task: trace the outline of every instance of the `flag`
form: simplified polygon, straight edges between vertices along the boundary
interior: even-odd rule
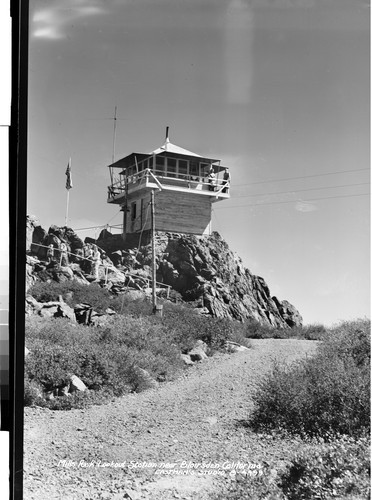
[[[71,160],[69,160],[67,168],[65,173],[67,177],[66,182],[66,189],[68,190],[72,188],[73,187],[72,183],[71,172],[71,168],[70,163],[71,165]]]

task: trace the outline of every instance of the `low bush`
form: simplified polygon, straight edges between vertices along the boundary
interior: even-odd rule
[[[37,301],[41,302],[58,301],[60,296],[69,306],[73,307],[77,304],[82,303],[86,303],[92,306],[95,311],[100,312],[104,312],[108,307],[120,314],[131,315],[140,317],[152,315],[152,307],[151,300],[145,296],[134,300],[129,294],[124,293],[116,296],[111,294],[108,289],[102,287],[97,283],[85,284],[72,280],[68,280],[60,283],[55,281],[49,282],[37,282],[29,289],[28,294],[32,295]],[[177,292],[170,293],[170,300],[176,302]],[[164,303],[164,298],[159,300]]]
[[[331,332],[327,340],[320,346],[316,355],[290,366],[275,364],[272,372],[263,379],[253,397],[255,404],[249,423],[256,429],[268,429],[281,428],[304,436],[330,436],[335,433],[357,436],[366,429],[370,429],[370,371],[368,329],[365,323],[363,328],[354,323],[341,326]]]
[[[268,325],[264,325],[253,319],[251,319],[244,323],[244,333],[247,338],[255,339],[259,339],[272,338],[274,334],[275,329]]]
[[[299,328],[295,328],[294,327],[293,332],[295,335],[297,330],[299,334],[298,338],[302,338],[306,340],[324,340],[327,334],[327,329],[321,324],[308,324],[310,325],[306,325]]]
[[[321,354],[325,356],[332,357],[336,356],[341,359],[346,360],[351,357],[356,366],[360,367],[370,365],[371,348],[370,327],[370,320],[359,320],[355,321],[343,322],[329,330],[323,342],[319,348]]]
[[[245,335],[245,330],[243,324],[239,322],[225,319],[205,317],[192,308],[187,306],[175,305],[168,302],[164,304],[164,314],[161,319],[161,323],[164,329],[170,333],[176,343],[185,351],[190,349],[194,346],[195,341],[199,339],[207,343],[210,348],[211,352],[221,349],[227,340],[234,341],[248,347],[251,346]]]
[[[281,476],[278,485],[288,500],[299,500],[313,498],[325,499],[342,498],[348,498],[352,499],[359,498],[366,499],[370,498],[370,447],[368,437],[363,437],[356,440],[352,438],[343,436],[329,443],[325,443],[310,451],[303,452],[296,455],[288,468]]]
[[[328,443],[320,441],[312,443],[292,457],[288,457],[290,463],[284,470],[272,476],[269,465],[262,469],[263,475],[252,477],[251,475],[241,476],[235,482],[231,482],[225,491],[214,497],[214,500],[223,500],[227,498],[231,500],[300,500],[317,499],[328,500],[335,499],[366,500],[370,498],[370,450],[369,439],[365,436],[356,439],[344,436],[340,436]]]
[[[42,282],[38,282],[33,285],[28,292],[31,295],[39,302],[57,301],[61,295],[66,303],[72,307],[80,303],[85,303],[89,304],[98,312],[104,312],[108,307],[115,308],[117,301],[113,300],[111,295],[107,289],[103,288],[97,283],[83,284],[73,280],[69,280],[60,283],[53,281],[49,283]]]
[[[40,385],[46,392],[67,384],[72,374],[77,375],[90,389],[111,391],[116,397],[126,392],[145,388],[138,368],[146,369],[151,377],[163,381],[174,377],[182,366],[179,357],[179,348],[169,342],[170,338],[163,335],[160,325],[153,325],[148,318],[137,319],[129,317],[120,316],[113,318],[104,328],[79,326],[63,319],[30,318],[27,322],[26,337],[27,345],[30,350],[25,363],[26,376],[29,383]],[[29,386],[25,403],[31,398]]]
[[[291,338],[295,339],[316,340],[323,340],[328,332],[322,324],[313,324],[302,326],[298,326],[290,328],[275,328],[271,326],[262,324],[255,320],[251,319],[245,323],[245,335],[247,338],[258,339],[274,338],[281,339],[287,339]]]
[[[210,497],[210,500],[286,500],[286,497],[279,487],[273,482],[268,480],[267,475],[252,477],[249,475],[245,477],[240,476],[237,480],[231,482],[225,486],[223,491]]]
[[[148,385],[148,380],[139,369],[146,370],[153,379],[160,381],[172,380],[184,366],[180,356],[180,350],[185,352],[194,347],[196,340],[203,340],[209,345],[209,355],[224,345],[227,339],[249,346],[249,342],[245,337],[241,323],[204,317],[191,308],[164,303],[164,317],[153,316],[147,300],[140,300],[133,303],[124,303],[127,312],[109,317],[104,325],[97,327],[89,327],[71,322],[65,319],[46,319],[35,316],[26,319],[26,344],[30,352],[25,363],[27,386],[25,405],[36,401],[35,387],[40,385],[45,392],[66,386],[72,374],[79,377],[89,389],[97,391],[107,391],[118,397],[126,392],[144,390]],[[69,398],[69,403],[48,402],[49,407],[72,407],[81,400]]]
[[[41,385],[35,381],[28,378],[28,376],[25,376],[24,385],[24,406],[31,406],[36,404],[41,405],[44,403],[43,394]]]
[[[111,306],[117,313],[125,315],[129,315],[137,317],[150,316],[152,315],[152,304],[150,298],[146,296],[134,299],[128,294],[124,293],[119,295],[112,298]]]
[[[114,394],[108,388],[100,391],[93,391],[89,390],[82,392],[76,392],[64,397],[54,397],[53,399],[47,400],[40,396],[40,390],[36,383],[31,381],[26,376],[25,381],[25,385],[24,406],[37,406],[47,408],[51,410],[66,410],[87,408],[93,404],[98,405],[107,403],[114,399]]]

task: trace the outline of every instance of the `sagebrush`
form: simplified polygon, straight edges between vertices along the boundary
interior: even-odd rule
[[[265,429],[283,429],[305,436],[328,436],[338,433],[356,436],[370,428],[370,322],[366,320],[342,324],[332,330],[318,348],[316,355],[290,366],[286,366],[276,363],[271,373],[263,379],[254,395],[255,408],[250,418],[250,423],[254,428]]]
[[[337,436],[330,442],[316,440],[288,458],[288,465],[282,470],[278,472],[269,463],[264,467],[262,475],[255,477],[247,476],[240,477],[238,481],[231,482],[227,490],[217,496],[213,496],[213,500],[257,500],[307,500],[311,499],[328,500],[338,499],[365,500],[370,499],[370,442],[368,436],[363,436],[357,439],[344,436]]]
[[[173,379],[185,367],[179,354],[192,348],[197,340],[203,340],[209,345],[209,355],[224,346],[226,340],[239,341],[249,347],[249,342],[244,336],[237,323],[202,316],[192,309],[167,303],[164,306],[165,315],[161,317],[146,313],[149,302],[145,300],[129,304],[126,314],[119,314],[108,317],[104,325],[92,327],[77,324],[65,319],[30,317],[26,319],[26,344],[31,353],[26,357],[25,370],[25,404],[40,404],[43,393],[60,390],[67,384],[72,374],[78,376],[90,390],[96,393],[97,401],[101,401],[103,394],[118,396],[128,392],[146,390],[148,382],[141,374],[140,369],[146,370],[151,378],[158,382],[162,382]],[[62,402],[62,397],[43,404],[55,409],[67,409],[92,402],[94,395],[77,397]]]

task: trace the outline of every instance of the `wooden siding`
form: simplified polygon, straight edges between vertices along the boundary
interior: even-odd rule
[[[182,233],[196,234],[200,235],[205,234],[210,234],[211,228],[211,201],[208,197],[190,193],[183,193],[163,190],[155,192],[155,230]],[[136,218],[132,221],[132,211],[128,212],[127,233],[131,233],[141,231],[142,227],[146,230],[151,228],[151,209],[149,206],[152,195],[148,192],[140,197],[130,198],[128,205],[131,207],[132,203],[136,202]]]
[[[211,216],[211,203],[209,198],[200,196],[196,194],[164,191],[155,194],[155,215],[156,223],[155,225],[157,230],[183,233],[202,234],[209,234]]]

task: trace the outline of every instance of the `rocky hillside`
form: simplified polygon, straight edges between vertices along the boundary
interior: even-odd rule
[[[240,258],[230,250],[226,243],[216,231],[210,236],[199,236],[158,232],[156,237],[157,281],[171,286],[173,290],[179,293],[185,301],[192,302],[203,314],[240,320],[253,319],[263,324],[283,328],[302,325],[302,318],[296,308],[288,302],[271,296],[268,286],[263,278],[253,275],[243,264]],[[121,238],[103,230],[97,241],[87,238],[83,242],[71,228],[51,226],[47,232],[40,225],[35,217],[29,216],[27,222],[27,286],[38,280],[42,281],[75,279],[87,283],[97,281],[109,288],[112,293],[122,293],[131,288],[145,288],[148,284],[147,279],[151,279],[151,247],[148,241],[148,234],[142,235],[142,243],[139,247],[138,236],[124,243]],[[97,245],[101,259],[98,273],[93,273],[89,255]],[[67,245],[68,261],[61,261],[61,243]],[[53,258],[47,258],[47,245],[53,245],[54,253]]]

